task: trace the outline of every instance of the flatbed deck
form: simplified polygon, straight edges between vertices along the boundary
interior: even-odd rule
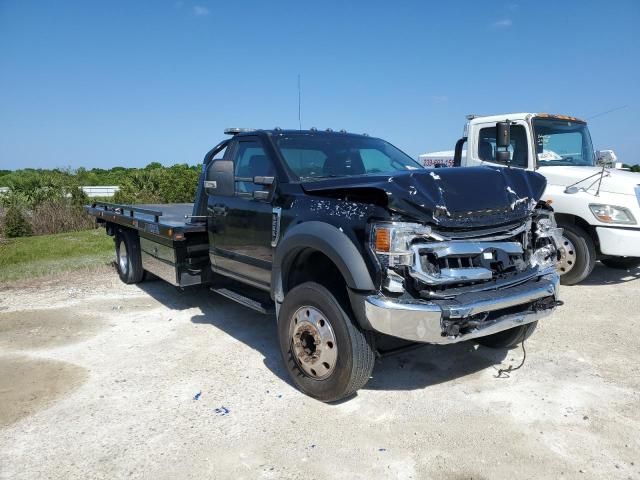
[[[139,231],[177,241],[184,240],[186,234],[206,231],[206,222],[199,222],[185,217],[192,214],[194,203],[155,204],[144,204],[128,205],[100,202],[96,202],[86,208],[87,212],[97,218],[99,222],[109,222],[135,229]]]
[[[161,224],[174,227],[181,227],[192,226],[192,223],[184,215],[191,215],[193,210],[193,203],[176,203],[174,204],[137,204],[133,206],[143,209],[161,212],[162,214],[159,219]]]
[[[89,214],[96,217],[98,223],[105,226],[109,235],[118,236],[119,225],[125,230],[135,230],[139,239],[140,252],[143,268],[170,283],[177,286],[189,286],[208,282],[210,273],[209,252],[206,230],[206,221],[196,218],[184,217],[192,215],[193,203],[127,205],[101,202],[96,202],[85,208]]]

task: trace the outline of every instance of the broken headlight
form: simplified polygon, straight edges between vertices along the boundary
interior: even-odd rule
[[[533,235],[533,250],[530,256],[530,262],[531,266],[541,269],[545,269],[549,267],[554,267],[559,258],[560,246],[562,243],[562,229],[557,227],[553,214],[549,214],[536,219]]]
[[[371,248],[383,265],[388,267],[399,266],[408,266],[412,264],[412,252],[410,246],[412,241],[419,237],[428,237],[431,233],[431,228],[422,224],[405,222],[384,222],[372,224],[371,233]]]

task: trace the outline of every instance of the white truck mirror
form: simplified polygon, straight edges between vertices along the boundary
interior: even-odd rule
[[[596,152],[597,164],[600,166],[610,167],[612,168],[616,166],[617,160],[617,156],[613,150],[600,150]]]

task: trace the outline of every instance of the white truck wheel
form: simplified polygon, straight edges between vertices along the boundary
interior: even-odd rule
[[[592,271],[595,265],[596,257],[595,245],[592,238],[584,229],[573,223],[565,223],[559,222],[558,226],[562,228],[563,232],[561,250],[561,258],[558,264],[557,269],[563,285],[573,285],[578,283],[585,279]]]

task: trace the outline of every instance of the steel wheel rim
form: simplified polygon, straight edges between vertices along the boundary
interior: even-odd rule
[[[561,276],[569,272],[574,268],[576,261],[577,257],[574,244],[570,239],[565,236],[562,236],[562,244],[560,250],[561,256],[557,266],[557,270]]]
[[[124,273],[127,272],[128,264],[128,254],[127,250],[126,245],[124,242],[120,242],[118,252],[118,262],[120,270],[120,271]]]
[[[296,311],[291,318],[290,327],[291,349],[294,360],[301,370],[308,376],[318,381],[329,377],[335,369],[338,353],[338,349],[335,335],[330,323],[324,314],[315,307],[303,306]]]

